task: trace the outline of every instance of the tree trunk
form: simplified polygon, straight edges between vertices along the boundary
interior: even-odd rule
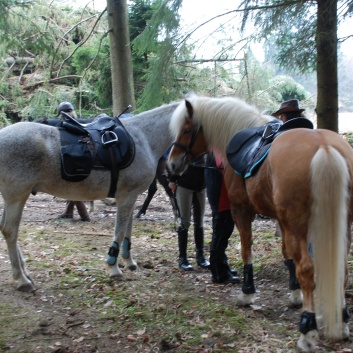
[[[338,132],[338,86],[337,63],[337,0],[317,0],[318,5],[317,18],[317,32],[316,36],[317,52],[317,104],[316,108],[318,128],[322,128],[332,130]]]
[[[111,65],[113,104],[113,114],[117,115],[123,112],[130,103],[135,108],[135,103],[133,83],[131,52],[129,30],[128,11],[127,0],[107,0],[107,6],[110,42],[110,53]]]

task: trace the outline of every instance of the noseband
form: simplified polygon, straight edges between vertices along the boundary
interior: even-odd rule
[[[194,129],[188,146],[186,146],[175,141],[173,144],[175,146],[185,151],[184,160],[189,154],[195,159],[199,156],[195,156],[192,152],[192,149],[196,141],[197,136],[201,128],[202,127],[198,127],[198,129]]]

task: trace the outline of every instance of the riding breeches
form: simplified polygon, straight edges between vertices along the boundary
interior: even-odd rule
[[[206,194],[205,189],[201,191],[195,191],[185,188],[178,186],[176,190],[176,198],[180,212],[180,227],[183,229],[189,229],[191,222],[191,215],[193,215],[194,228],[199,228],[203,227],[206,198]]]

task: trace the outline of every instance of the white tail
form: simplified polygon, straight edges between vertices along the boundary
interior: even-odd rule
[[[344,287],[346,255],[348,204],[348,187],[350,179],[346,162],[339,152],[332,147],[325,148],[321,147],[314,156],[311,163],[311,189],[312,195],[311,215],[309,227],[309,236],[313,246],[315,274],[316,313],[322,315],[325,334],[327,338],[336,339],[342,339],[344,328],[342,314],[345,303],[345,291]]]

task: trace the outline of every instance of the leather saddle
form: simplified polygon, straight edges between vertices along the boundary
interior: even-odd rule
[[[227,156],[229,164],[233,167],[234,171],[245,179],[255,174],[266,157],[268,155],[271,145],[275,138],[285,131],[296,128],[306,128],[313,129],[313,125],[311,121],[305,118],[299,117],[290,120],[284,123],[277,119],[259,127],[251,128],[247,128],[240,131],[232,138],[227,148]]]
[[[67,181],[78,182],[83,180],[89,176],[92,169],[111,170],[111,182],[108,197],[113,197],[115,193],[119,170],[127,167],[132,163],[135,153],[135,145],[133,140],[119,119],[106,116],[100,118],[90,123],[86,124],[81,123],[74,118],[62,111],[62,121],[58,128],[60,133],[61,147],[61,170],[62,178]]]

